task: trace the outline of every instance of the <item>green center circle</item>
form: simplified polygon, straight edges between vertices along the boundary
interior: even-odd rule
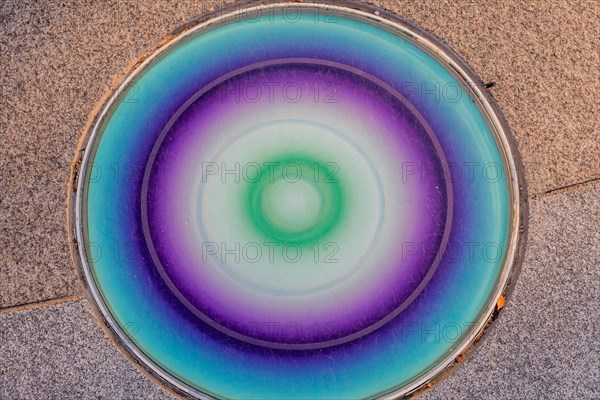
[[[247,206],[251,224],[255,229],[269,240],[280,242],[301,244],[321,240],[333,230],[342,213],[343,206],[341,186],[336,175],[338,166],[333,163],[323,163],[315,160],[302,158],[292,158],[265,163],[259,174],[249,183]]]
[[[261,210],[263,217],[268,224],[279,231],[291,233],[300,233],[314,228],[318,223],[321,216],[321,211],[323,203],[323,198],[322,194],[316,186],[304,179],[295,182],[291,182],[284,179],[279,180],[264,187],[260,198],[261,204]]]

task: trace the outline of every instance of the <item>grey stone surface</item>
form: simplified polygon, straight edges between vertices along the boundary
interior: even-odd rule
[[[66,240],[66,198],[68,177],[76,146],[88,119],[103,95],[116,86],[136,60],[182,23],[213,8],[218,2],[129,0],[108,0],[103,2],[7,0],[0,3],[0,309],[82,293],[70,260]],[[514,1],[379,0],[375,3],[421,25],[448,43],[486,81],[495,81],[494,95],[514,132],[523,157],[530,193],[536,195],[576,183],[600,178],[600,51],[600,2],[579,0],[522,3]],[[527,260],[512,299],[483,344],[467,363],[430,393],[429,398],[600,398],[598,315],[600,249],[599,190],[597,185],[533,201]],[[167,395],[141,374],[105,338],[82,302],[0,314],[0,399],[105,398],[109,399],[162,398]]]
[[[14,400],[31,399],[74,400],[91,399],[130,400],[134,399],[161,400],[174,399],[136,369],[108,340],[92,315],[85,300],[0,315],[0,399]]]
[[[529,238],[525,262],[512,297],[480,347],[454,374],[434,388],[425,399],[600,399],[600,311],[597,304],[600,297],[600,184],[583,189],[551,196],[532,202]]]

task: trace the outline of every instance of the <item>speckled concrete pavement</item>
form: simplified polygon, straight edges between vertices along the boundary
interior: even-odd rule
[[[498,83],[493,92],[512,129],[524,162],[531,209],[528,247],[523,269],[511,300],[481,347],[463,366],[426,396],[433,398],[600,398],[600,339],[597,327],[600,315],[596,303],[600,297],[600,2],[572,0],[524,3],[508,1],[430,1],[376,1],[376,5],[387,8],[435,33],[465,59],[484,80]],[[66,238],[66,185],[74,152],[86,121],[101,97],[121,80],[130,66],[178,25],[216,6],[216,2],[175,1],[99,1],[0,1],[0,399],[61,398],[153,399],[171,397],[133,367],[110,343],[90,313],[68,253]]]

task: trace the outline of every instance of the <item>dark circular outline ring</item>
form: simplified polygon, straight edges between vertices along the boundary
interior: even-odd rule
[[[512,208],[512,219],[508,252],[505,254],[500,282],[495,288],[492,299],[468,336],[458,347],[431,369],[407,385],[381,397],[390,400],[420,395],[445,378],[472,353],[491,324],[498,316],[515,285],[524,257],[527,234],[528,209],[527,192],[523,168],[517,146],[507,123],[488,88],[468,64],[464,61],[443,41],[415,24],[381,8],[349,0],[329,0],[297,2],[293,0],[253,0],[242,1],[201,16],[181,26],[131,67],[118,87],[110,89],[93,112],[81,137],[69,177],[67,199],[67,228],[71,259],[85,288],[88,301],[93,304],[93,312],[105,331],[127,357],[154,381],[184,398],[212,399],[211,397],[176,379],[139,350],[124,330],[116,322],[101,297],[91,274],[84,244],[84,222],[81,217],[82,195],[92,172],[87,166],[98,145],[94,140],[98,131],[102,127],[109,110],[127,94],[128,86],[133,78],[151,67],[158,55],[180,42],[188,40],[195,34],[222,24],[251,10],[262,10],[271,7],[291,7],[340,11],[389,31],[415,44],[446,65],[471,92],[494,131],[494,137],[505,165],[509,167],[508,181]]]
[[[453,216],[453,190],[451,184],[446,184],[446,214],[442,238],[434,259],[431,263],[426,274],[406,299],[392,311],[374,323],[355,332],[338,338],[324,341],[305,343],[279,343],[262,339],[258,339],[223,326],[204,313],[183,295],[164,268],[154,246],[150,232],[147,215],[147,195],[150,171],[158,150],[170,128],[184,111],[199,97],[218,84],[213,82],[193,96],[176,112],[163,129],[152,150],[146,166],[142,186],[141,213],[144,235],[149,252],[155,265],[164,281],[181,303],[197,317],[212,327],[233,338],[252,344],[269,348],[299,350],[318,349],[335,346],[352,341],[375,331],[395,318],[414,301],[433,276],[443,256],[449,240]],[[386,83],[367,73],[362,73],[361,76],[372,81],[393,96],[412,112],[413,116],[418,119],[434,146],[441,165],[445,182],[451,182],[451,173],[442,148],[428,123],[420,112],[403,96]],[[267,65],[285,65],[284,63],[307,62],[302,59],[278,59],[262,64]],[[256,68],[254,64],[224,75],[217,82],[224,81],[240,72]],[[316,61],[321,64],[343,69],[353,73],[357,73],[356,68],[341,66],[339,63]],[[379,234],[380,228],[378,226],[376,236]],[[354,273],[355,269],[350,272],[348,276]],[[376,241],[376,237],[370,242]]]

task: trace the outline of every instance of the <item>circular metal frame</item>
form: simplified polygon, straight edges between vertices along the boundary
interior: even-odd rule
[[[71,256],[81,279],[85,283],[90,301],[95,304],[95,314],[105,329],[129,358],[152,378],[181,396],[204,399],[211,399],[204,394],[174,378],[138,349],[121,326],[117,324],[100,294],[91,272],[85,247],[86,221],[82,214],[86,187],[91,173],[90,160],[95,152],[96,139],[111,109],[126,93],[130,82],[152,66],[161,54],[176,45],[184,42],[206,30],[225,24],[235,18],[276,7],[314,8],[343,13],[390,31],[417,45],[452,70],[472,94],[480,109],[490,123],[504,163],[509,169],[507,176],[512,207],[512,221],[509,241],[510,245],[504,259],[500,280],[486,309],[468,336],[456,349],[433,368],[406,386],[381,398],[394,399],[409,397],[427,390],[453,370],[454,366],[465,359],[504,306],[506,299],[516,280],[525,249],[528,216],[527,195],[520,158],[508,126],[497,107],[494,99],[473,70],[439,39],[410,22],[379,8],[351,1],[327,1],[314,2],[272,1],[256,1],[244,2],[212,12],[188,23],[178,29],[149,54],[143,57],[133,66],[124,80],[110,95],[105,97],[89,121],[81,140],[72,168],[68,192],[68,228]]]

